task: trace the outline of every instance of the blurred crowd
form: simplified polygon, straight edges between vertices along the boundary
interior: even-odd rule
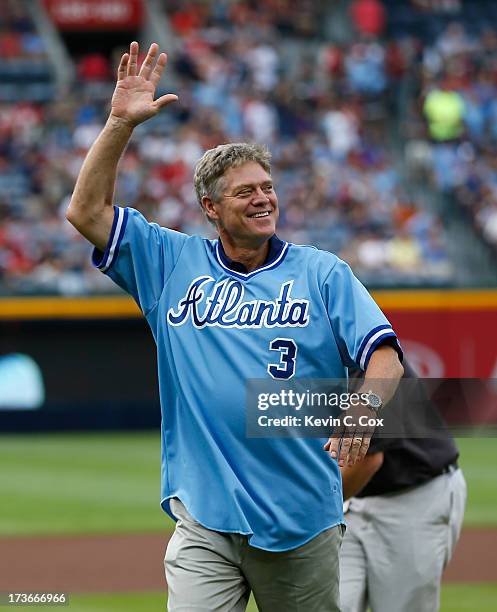
[[[497,252],[497,32],[490,27],[471,33],[461,23],[453,22],[431,43],[424,47],[420,56],[416,81],[419,88],[406,122],[407,148],[407,161],[412,172],[421,176],[427,175],[436,188],[455,198],[478,234]]]
[[[400,183],[399,167],[390,142],[391,118],[398,110],[398,86],[415,54],[412,46],[377,37],[385,26],[379,13],[373,20],[355,15],[356,26],[360,31],[350,45],[334,45],[321,38],[321,2],[274,0],[262,3],[218,1],[208,2],[167,2],[170,22],[181,44],[172,57],[160,94],[173,88],[181,99],[159,117],[138,128],[122,160],[116,192],[116,203],[136,207],[149,219],[184,232],[213,236],[195,199],[192,183],[193,168],[204,150],[226,141],[250,140],[267,143],[273,155],[273,173],[281,208],[280,237],[294,242],[315,244],[343,256],[367,283],[379,285],[448,283],[452,274],[440,221],[410,200]],[[113,284],[91,268],[88,244],[66,223],[64,215],[82,160],[108,116],[116,60],[91,52],[78,60],[78,84],[49,103],[0,103],[0,292],[80,294],[115,291]],[[369,0],[358,4],[380,4]]]
[[[42,40],[36,31],[33,23],[27,12],[22,4],[15,0],[2,0],[0,14],[0,56],[4,65],[5,61],[9,63],[27,61],[31,62],[45,59],[45,52]]]

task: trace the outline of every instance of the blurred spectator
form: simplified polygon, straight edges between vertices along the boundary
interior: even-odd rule
[[[451,90],[442,83],[440,88],[433,89],[426,97],[424,105],[424,113],[428,121],[429,133],[432,139],[438,142],[453,140],[461,136],[464,130],[465,105],[463,99],[459,93]]]
[[[251,96],[244,102],[243,117],[245,128],[250,140],[272,144],[276,133],[277,125],[277,119],[276,110],[272,104],[260,97]]]
[[[383,34],[386,24],[386,12],[382,2],[379,0],[353,0],[350,9],[353,24],[357,32],[364,35],[369,35],[377,37]]]
[[[411,0],[411,3],[416,7],[423,11],[434,13],[457,13],[461,10],[461,6],[462,0]]]
[[[440,52],[444,60],[448,60],[454,56],[469,52],[475,48],[472,42],[468,36],[463,25],[457,22],[451,22],[438,38],[435,46]]]
[[[491,244],[497,245],[497,203],[495,201],[481,208],[477,215],[476,219],[482,230],[484,236]]]
[[[388,261],[393,268],[401,271],[407,275],[418,275],[422,267],[423,261],[420,246],[416,239],[405,230],[398,230],[397,234],[392,238],[388,245]]]
[[[332,102],[328,110],[324,111],[322,122],[330,150],[335,158],[343,160],[347,158],[350,152],[358,146],[359,142],[359,121],[353,110],[346,105]]]
[[[266,92],[274,88],[278,82],[278,74],[279,60],[278,55],[274,48],[268,44],[260,44],[249,50],[246,56],[247,62],[252,74],[252,80],[256,88],[262,91]]]
[[[11,31],[5,28],[0,30],[0,51],[1,57],[5,60],[21,57],[23,49],[21,37],[19,33]]]
[[[170,17],[171,23],[176,33],[181,36],[187,36],[201,25],[203,12],[201,3],[197,2],[188,3],[178,2],[173,2],[172,6],[176,5],[175,8],[170,9]]]
[[[0,14],[0,55],[3,61],[27,59],[34,60],[45,59],[45,52],[42,40],[36,31],[30,17],[23,4],[15,0],[2,0]]]
[[[77,70],[78,76],[86,82],[97,81],[105,81],[109,79],[111,75],[108,59],[102,53],[90,53],[83,56],[80,60],[77,66]]]
[[[378,94],[383,92],[387,86],[387,82],[385,70],[385,49],[377,42],[354,43],[344,61],[346,78],[350,87],[353,92],[364,94]]]

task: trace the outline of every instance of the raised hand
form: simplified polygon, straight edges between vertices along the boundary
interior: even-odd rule
[[[154,100],[155,91],[167,61],[166,53],[160,53],[157,59],[158,47],[157,43],[152,43],[145,59],[139,71],[137,65],[139,46],[137,42],[131,42],[130,51],[122,56],[118,69],[116,88],[112,97],[111,110],[111,116],[119,119],[134,127],[159,113],[162,108],[179,98],[174,94],[166,94]]]

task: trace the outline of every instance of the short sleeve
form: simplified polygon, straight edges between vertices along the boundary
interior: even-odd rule
[[[403,357],[401,348],[396,335],[389,322],[376,303],[366,289],[354,275],[346,263],[339,259],[336,263],[324,281],[323,294],[327,307],[330,322],[344,362],[347,367],[357,367],[362,370],[366,370],[372,354],[381,344],[390,344],[398,352],[401,362]]]
[[[114,207],[114,219],[107,246],[104,252],[94,249],[92,257],[93,264],[133,297],[145,315],[152,310],[159,300],[165,285],[176,264],[182,249],[189,236],[161,227],[154,223],[149,223],[140,212],[131,208]]]

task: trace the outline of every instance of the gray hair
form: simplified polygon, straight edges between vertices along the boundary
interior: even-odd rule
[[[271,155],[267,147],[258,144],[240,143],[221,144],[212,149],[206,151],[195,167],[194,178],[194,185],[198,201],[202,208],[202,197],[207,196],[218,202],[222,196],[222,180],[225,173],[228,169],[240,166],[247,162],[257,162],[269,175],[271,171],[270,163]]]

